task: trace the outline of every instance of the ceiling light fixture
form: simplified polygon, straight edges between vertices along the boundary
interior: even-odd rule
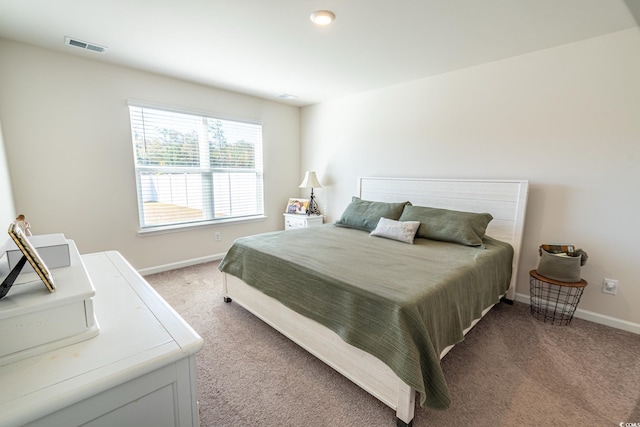
[[[325,26],[331,24],[335,19],[335,15],[333,12],[326,10],[320,10],[313,12],[310,16],[311,21],[316,25]]]

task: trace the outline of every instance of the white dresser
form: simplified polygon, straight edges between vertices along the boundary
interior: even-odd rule
[[[284,213],[284,224],[285,230],[289,230],[299,228],[304,228],[308,227],[319,226],[323,224],[324,217],[321,215],[310,215],[294,214],[290,214]]]
[[[147,283],[118,252],[106,252],[81,256],[95,290],[93,304],[99,329],[99,335],[83,341],[0,366],[0,426],[39,426],[43,427],[98,426],[154,426],[199,426],[199,419],[197,403],[195,354],[203,347],[203,340]]]

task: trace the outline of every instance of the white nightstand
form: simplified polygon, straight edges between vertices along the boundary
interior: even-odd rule
[[[310,216],[299,214],[290,214],[284,213],[284,224],[285,230],[288,230],[300,228],[306,228],[308,227],[319,226],[323,224],[323,215],[308,215]]]

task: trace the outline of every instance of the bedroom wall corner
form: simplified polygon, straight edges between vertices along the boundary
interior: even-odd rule
[[[8,163],[6,155],[2,129],[2,122],[0,119],[0,227],[8,226],[15,218],[16,214],[13,197]]]

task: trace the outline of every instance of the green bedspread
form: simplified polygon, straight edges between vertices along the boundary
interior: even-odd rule
[[[299,313],[318,322],[337,333],[344,341],[373,355],[388,365],[402,380],[420,393],[420,404],[436,409],[445,409],[451,404],[450,396],[440,364],[439,355],[443,349],[463,340],[463,330],[482,314],[483,309],[498,301],[509,287],[513,249],[509,244],[486,237],[484,249],[418,238],[413,245],[371,236],[366,232],[327,224],[323,226],[257,235],[238,239],[220,264],[219,269],[240,279]]]

